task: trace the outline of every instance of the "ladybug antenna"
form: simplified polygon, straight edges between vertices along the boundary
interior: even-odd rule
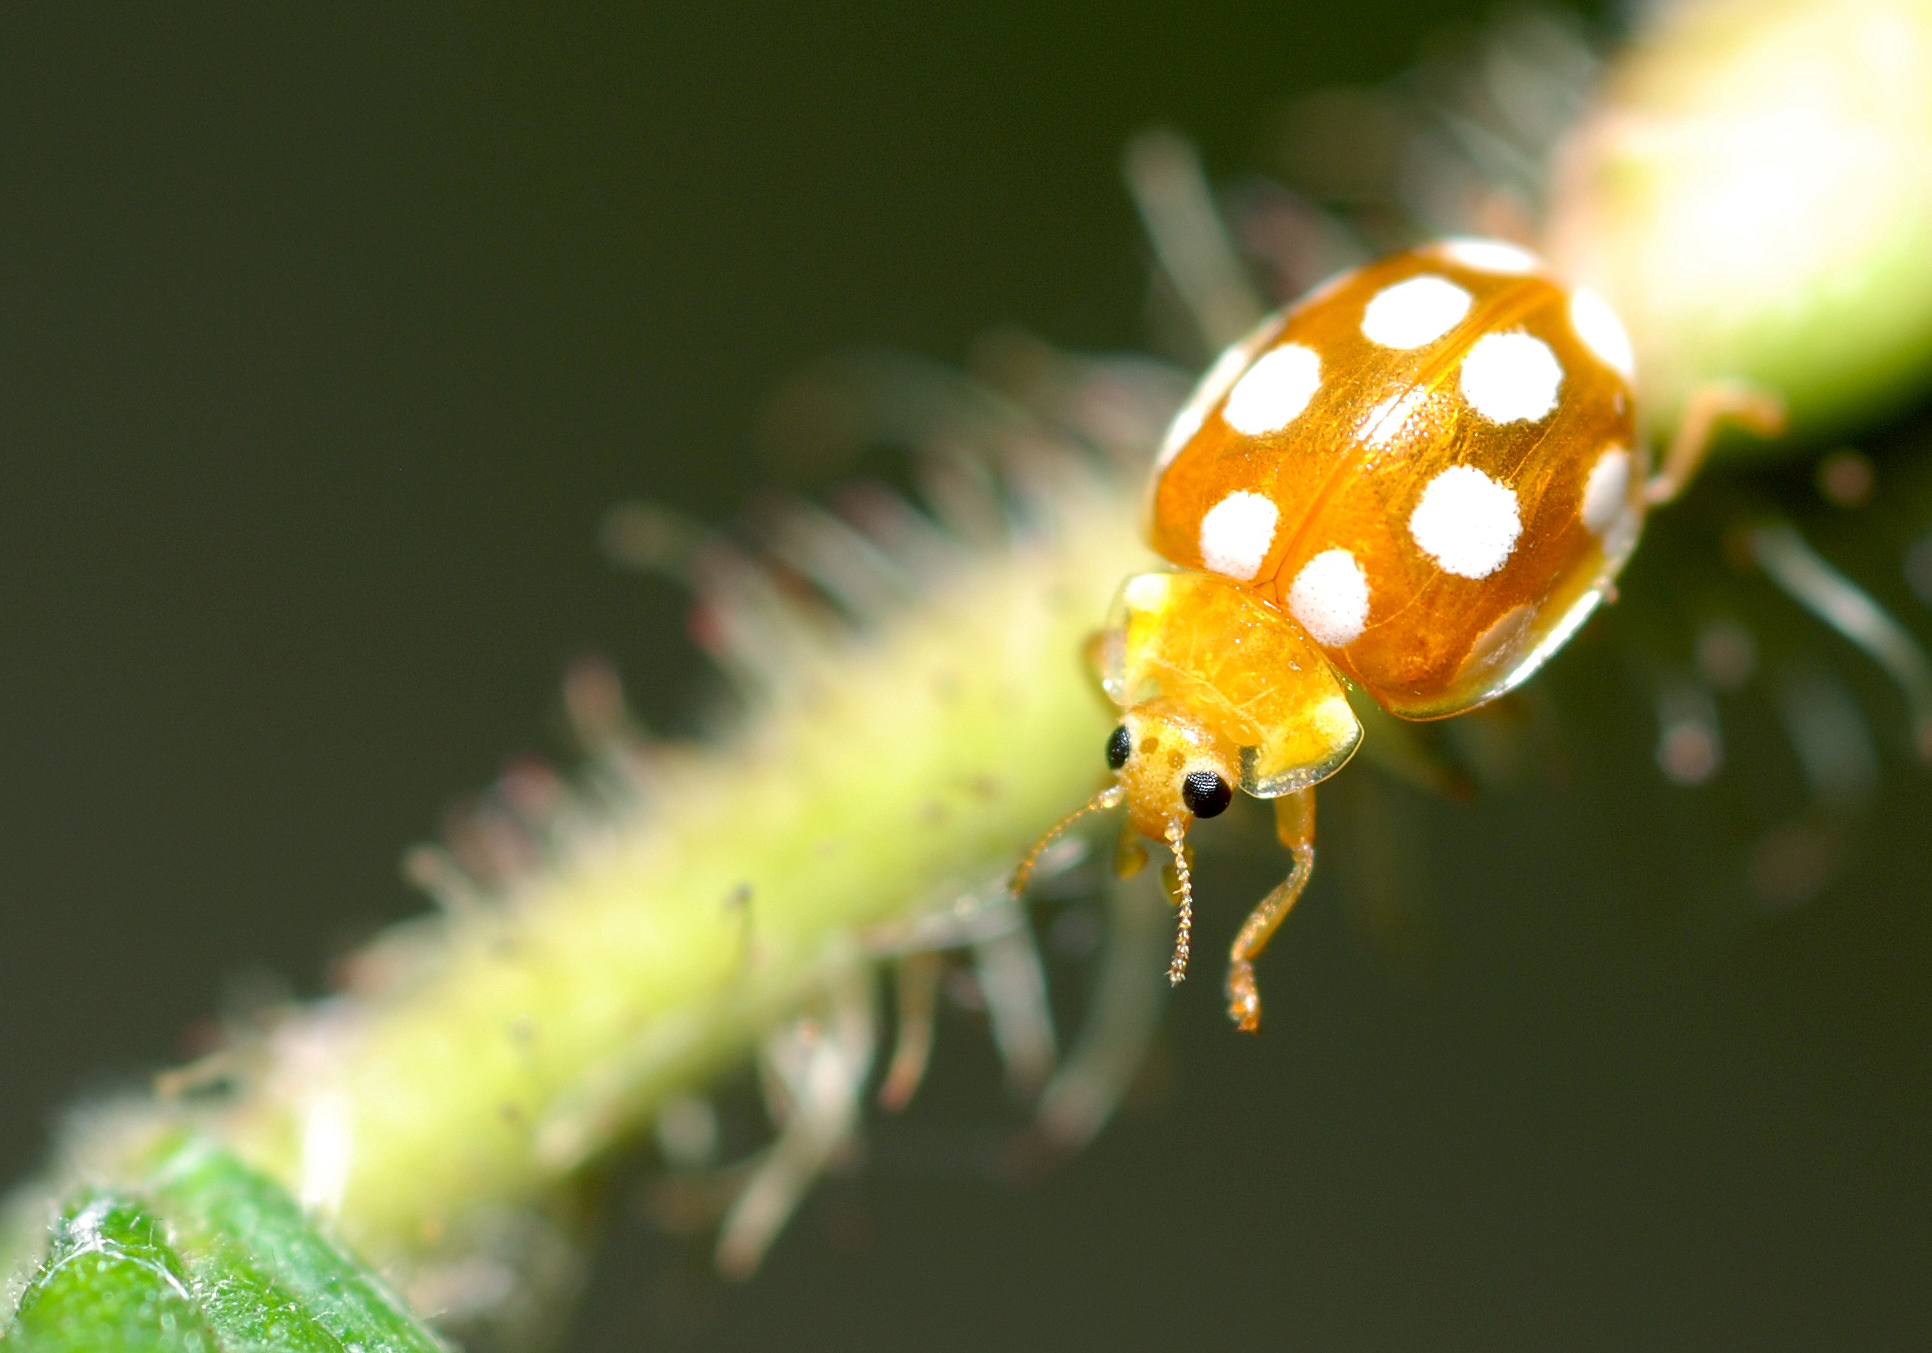
[[[1016,897],[1023,896],[1038,863],[1049,847],[1074,823],[1088,814],[1118,806],[1124,797],[1124,790],[1116,783],[1105,788],[1079,808],[1063,818],[1042,835],[1027,852],[1013,873],[1008,890]]]
[[[1192,897],[1191,874],[1184,842],[1185,828],[1179,819],[1168,822],[1166,839],[1173,853],[1178,897],[1178,921],[1175,947],[1168,971],[1170,985],[1179,985],[1185,978],[1190,952],[1192,921]]]

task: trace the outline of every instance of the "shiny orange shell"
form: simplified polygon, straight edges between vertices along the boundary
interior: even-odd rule
[[[1608,306],[1589,292],[1561,288],[1526,251],[1501,242],[1461,240],[1398,255],[1334,281],[1224,354],[1174,424],[1153,475],[1151,543],[1173,563],[1242,581],[1292,615],[1341,671],[1394,713],[1413,718],[1447,717],[1493,697],[1524,679],[1587,617],[1628,555],[1641,529],[1647,458],[1636,436],[1628,339]]]

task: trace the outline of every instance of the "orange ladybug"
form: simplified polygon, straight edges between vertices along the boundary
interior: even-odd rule
[[[1251,964],[1305,886],[1313,865],[1314,786],[1346,764],[1363,736],[1345,682],[1403,719],[1447,718],[1495,698],[1528,678],[1602,602],[1638,540],[1647,506],[1673,498],[1694,473],[1718,421],[1730,417],[1768,434],[1782,422],[1776,399],[1741,387],[1715,386],[1695,396],[1656,476],[1636,428],[1632,344],[1610,306],[1591,291],[1562,287],[1531,252],[1502,240],[1454,239],[1397,255],[1332,281],[1222,354],[1172,423],[1152,473],[1149,539],[1178,570],[1127,579],[1098,647],[1103,687],[1124,712],[1105,749],[1115,780],[1080,812],[1125,804],[1132,827],[1173,850],[1180,927],[1169,979],[1186,974],[1193,897],[1184,838],[1193,820],[1223,813],[1236,789],[1276,802],[1278,836],[1295,857],[1291,875],[1256,906],[1233,943],[1227,985],[1230,1015],[1243,1031],[1259,1028],[1260,1004]],[[1054,829],[1022,864],[1014,886],[1023,884]]]

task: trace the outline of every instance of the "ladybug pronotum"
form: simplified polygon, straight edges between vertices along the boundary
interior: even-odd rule
[[[1503,241],[1459,239],[1400,254],[1332,281],[1222,354],[1172,423],[1152,473],[1148,536],[1175,570],[1127,580],[1098,646],[1104,688],[1124,712],[1105,749],[1116,780],[1081,811],[1125,805],[1132,828],[1172,848],[1181,918],[1170,980],[1181,981],[1189,953],[1192,899],[1184,837],[1193,819],[1223,812],[1236,788],[1276,802],[1278,836],[1295,857],[1291,875],[1253,910],[1231,948],[1229,1013],[1242,1030],[1258,1029],[1260,1006],[1251,964],[1305,885],[1313,863],[1313,786],[1346,763],[1362,737],[1344,682],[1404,719],[1448,718],[1501,695],[1531,675],[1597,607],[1637,542],[1647,505],[1669,500],[1693,474],[1717,421],[1729,417],[1774,432],[1781,416],[1775,399],[1731,385],[1695,397],[1656,477],[1637,429],[1631,342],[1610,306],[1591,291],[1561,287],[1532,253]],[[1015,876],[1022,888],[1044,839]]]

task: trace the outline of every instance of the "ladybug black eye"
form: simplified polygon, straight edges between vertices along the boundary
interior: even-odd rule
[[[1226,781],[1214,771],[1196,771],[1185,776],[1180,795],[1188,809],[1198,818],[1212,818],[1224,812],[1231,803],[1233,791]]]
[[[1123,768],[1129,758],[1131,751],[1131,736],[1128,729],[1124,724],[1115,728],[1108,738],[1105,755],[1109,767],[1115,770]]]

